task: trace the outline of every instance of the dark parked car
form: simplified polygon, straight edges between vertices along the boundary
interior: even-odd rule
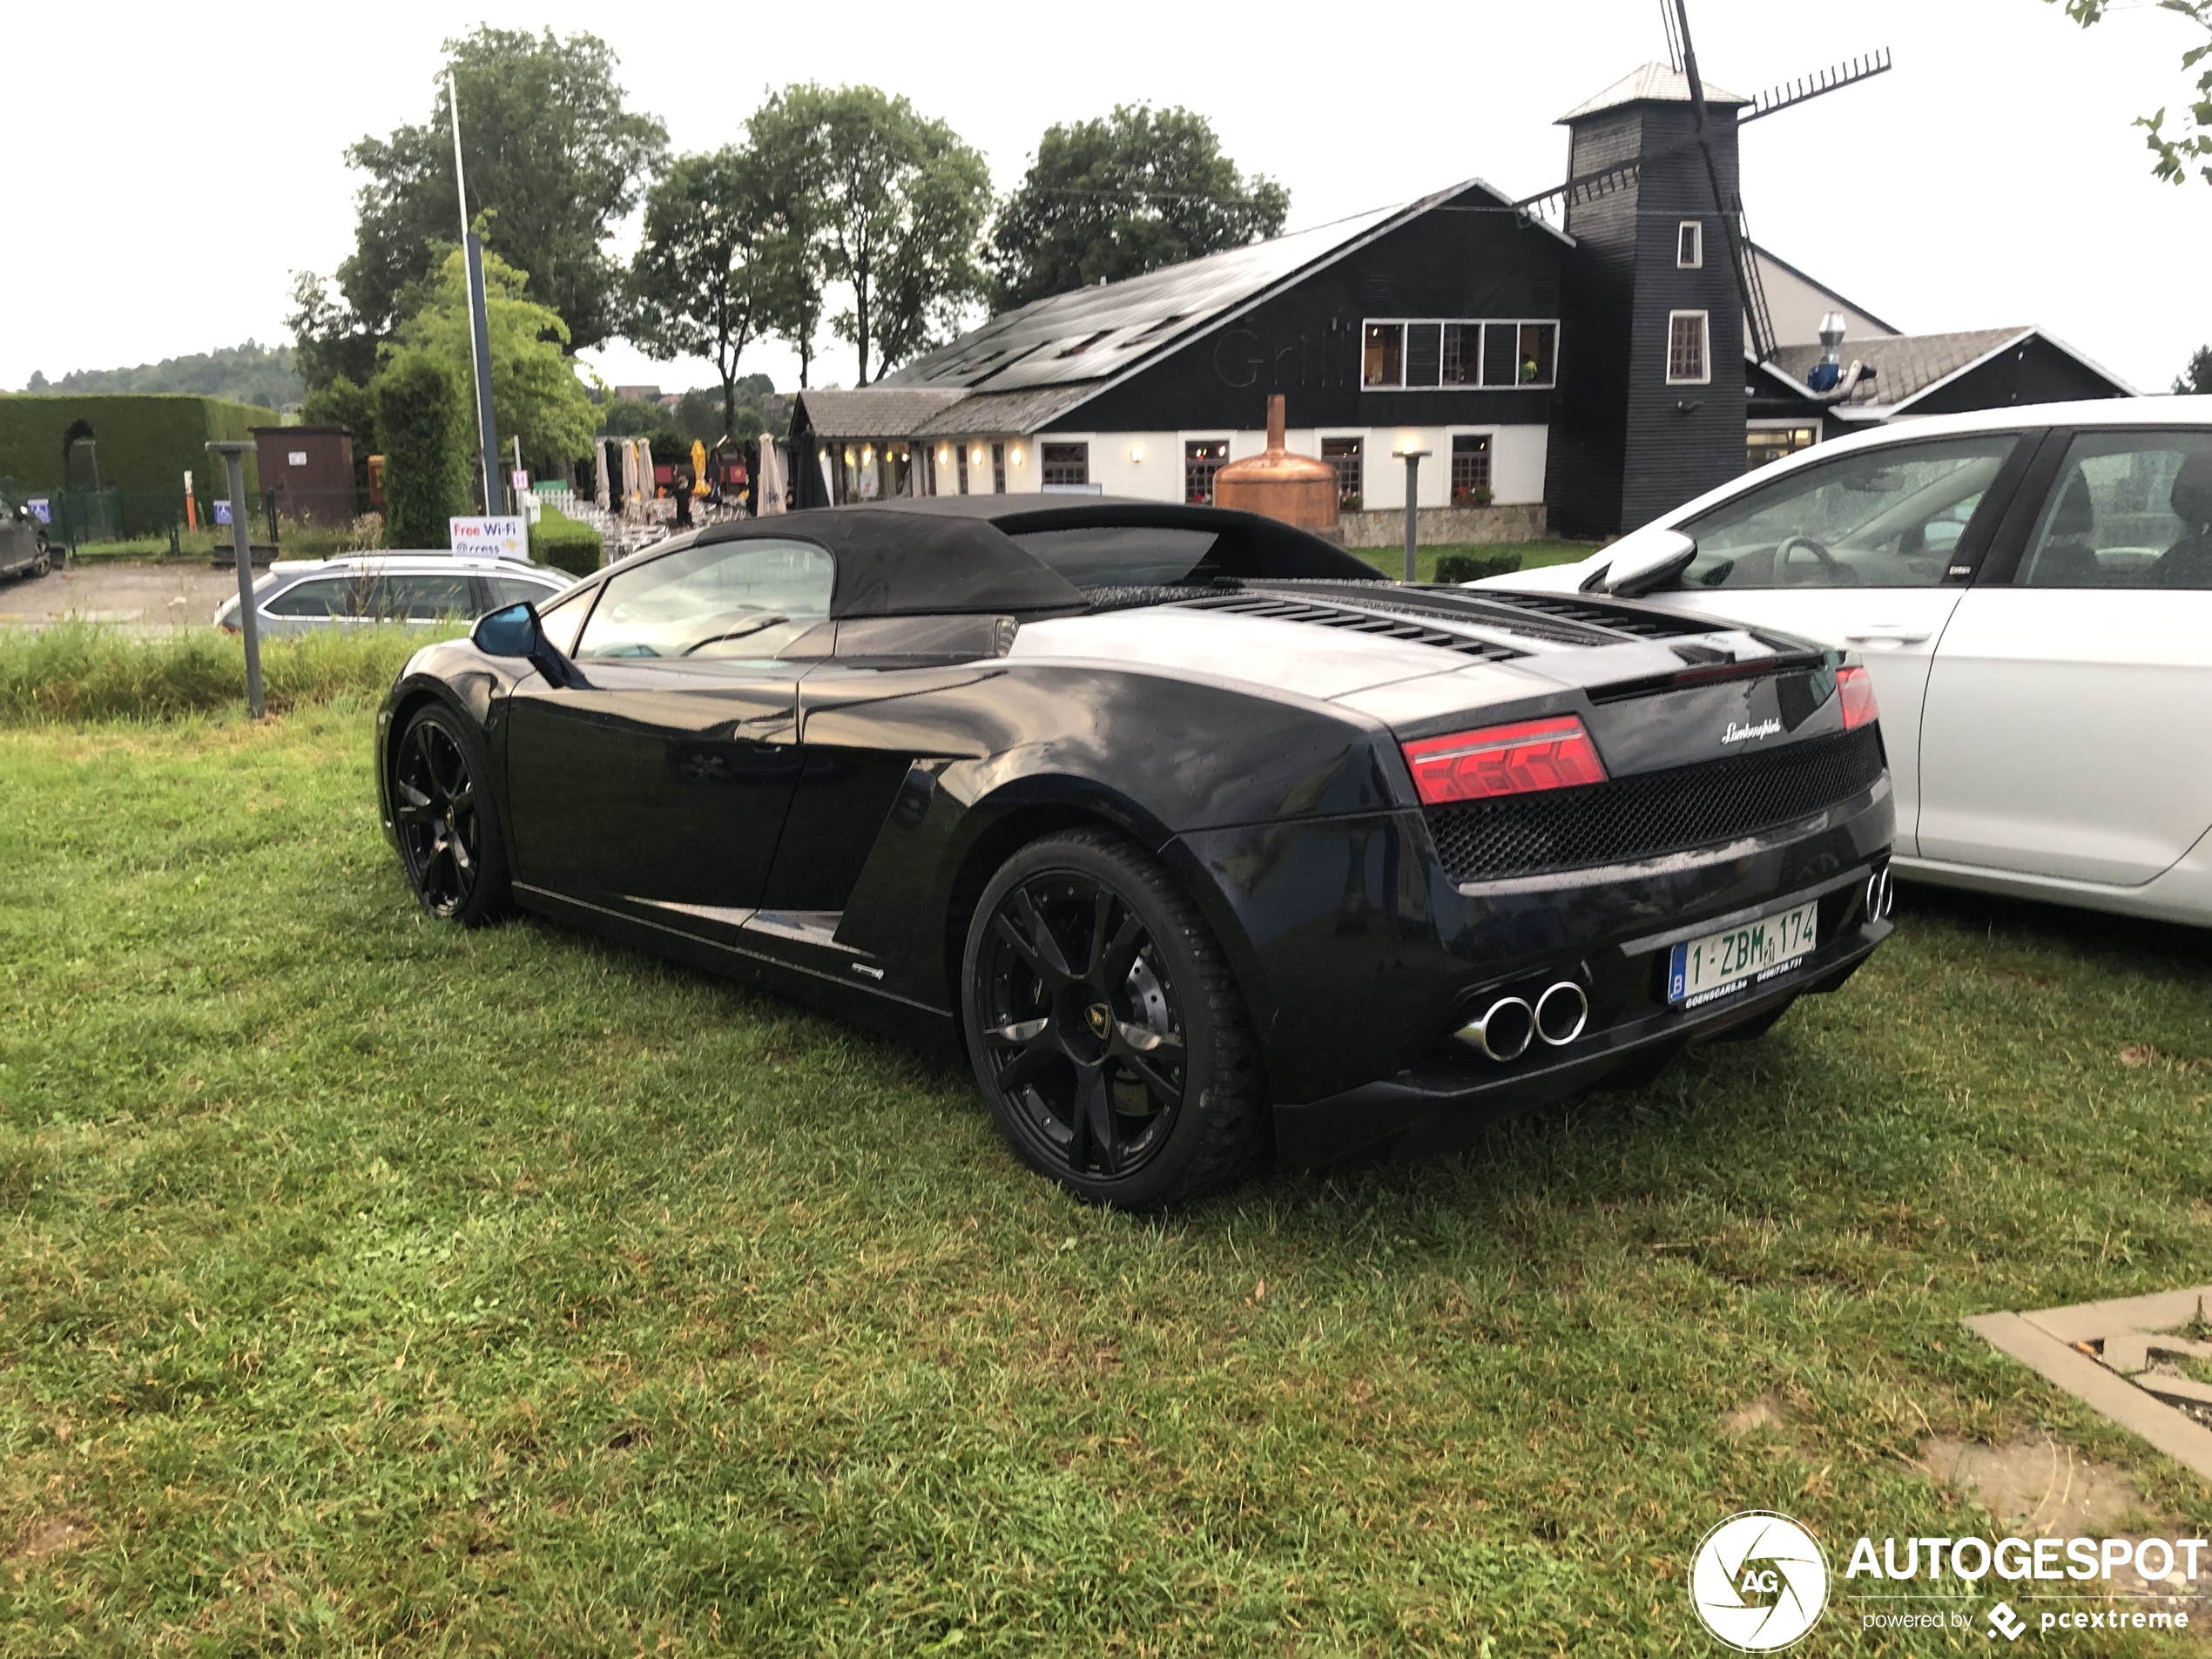
[[[51,555],[46,526],[35,516],[28,505],[0,494],[0,577],[26,575],[45,576],[51,568]]]
[[[384,820],[425,906],[464,924],[517,904],[709,968],[751,975],[889,1028],[961,1039],[1002,1131],[1024,1160],[1089,1198],[1131,1207],[1175,1203],[1236,1177],[1270,1145],[1291,1162],[1453,1146],[1500,1107],[1653,1072],[1693,1040],[1759,1034],[1801,994],[1838,988],[1887,934],[1891,788],[1864,671],[1814,646],[1618,601],[1396,586],[1325,542],[1266,519],[1199,507],[1002,496],[844,507],[714,526],[608,569],[542,609],[516,604],[412,658],[380,715],[377,770]]]

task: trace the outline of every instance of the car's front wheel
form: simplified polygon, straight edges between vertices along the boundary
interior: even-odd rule
[[[1089,1201],[1130,1210],[1180,1204],[1243,1175],[1264,1144],[1252,1038],[1229,965],[1195,906],[1161,865],[1129,843],[1104,832],[1076,832],[1038,840],[1018,851],[986,886],[969,927],[962,966],[962,1018],[978,1080],[1006,1138],[1022,1160]]]
[[[392,799],[403,866],[417,900],[434,915],[472,927],[494,919],[506,909],[509,897],[508,871],[499,826],[486,784],[487,772],[474,743],[455,715],[442,707],[420,710],[407,724],[394,751]]]

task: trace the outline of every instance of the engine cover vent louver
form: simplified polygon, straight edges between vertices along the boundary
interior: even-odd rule
[[[1502,591],[1484,595],[1497,603],[1559,619],[1646,638],[1669,638],[1710,633],[1724,625],[1703,617],[1678,617],[1661,613],[1568,598]]]
[[[1613,779],[1605,783],[1426,810],[1425,815],[1443,865],[1454,881],[1467,882],[1618,863],[1714,845],[1810,816],[1864,793],[1881,778],[1885,765],[1878,727],[1870,725],[1851,732],[1817,738],[1767,752]]]
[[[1203,610],[1308,624],[1435,647],[1484,660],[1495,661],[1522,658],[1526,653],[1494,641],[1426,624],[1402,615],[1390,616],[1348,607],[1264,594],[1242,593],[1180,600],[1177,608]]]

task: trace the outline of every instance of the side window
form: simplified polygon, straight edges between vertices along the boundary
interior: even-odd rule
[[[2017,434],[1879,447],[1813,465],[1729,501],[1677,527],[1698,543],[1697,555],[1678,583],[1683,588],[1921,587],[1939,584],[1972,516],[2017,442]]]
[[[491,577],[485,579],[488,596],[488,609],[498,609],[521,602],[533,602],[540,607],[542,617],[546,611],[552,598],[561,590],[534,581],[511,577]]]
[[[419,622],[467,618],[472,611],[466,574],[424,574],[397,575],[388,578],[385,604],[379,613],[389,618]]]
[[[357,583],[334,578],[326,578],[299,583],[263,604],[260,608],[272,616],[299,617],[349,617],[361,615]]]
[[[595,587],[573,594],[556,604],[538,606],[537,619],[545,630],[545,642],[565,657],[576,656],[576,636],[583,630],[584,618],[591,614],[591,601],[597,597],[600,590]]]
[[[2034,533],[2015,583],[2027,587],[2212,589],[2212,432],[2107,431],[2076,435]]]
[[[786,645],[827,617],[833,582],[833,563],[826,550],[809,543],[760,538],[704,543],[651,559],[610,577],[572,654],[577,658],[660,658],[709,660],[773,658]]]

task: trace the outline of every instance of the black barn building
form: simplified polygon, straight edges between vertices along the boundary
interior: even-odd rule
[[[1385,541],[1399,535],[1408,451],[1424,454],[1417,477],[1424,540],[1514,540],[1547,532],[1596,538],[1625,530],[1757,463],[1870,420],[2012,400],[2042,388],[2066,397],[2128,395],[2128,387],[2034,329],[1906,337],[1793,267],[1739,241],[1738,220],[1715,209],[1737,199],[1737,119],[1746,101],[1708,86],[1704,147],[1683,76],[1649,64],[1568,114],[1571,180],[1560,226],[1478,179],[1422,199],[1114,283],[1053,296],[1000,316],[863,390],[801,393],[792,422],[795,491],[802,505],[896,495],[1077,489],[1163,500],[1208,500],[1214,470],[1262,448],[1267,395],[1287,395],[1291,447],[1337,467],[1348,540]],[[1813,391],[1822,320],[1834,314],[1845,331],[1840,354],[1872,369],[1840,402]],[[1746,347],[1745,292],[1782,342],[1762,363]]]

